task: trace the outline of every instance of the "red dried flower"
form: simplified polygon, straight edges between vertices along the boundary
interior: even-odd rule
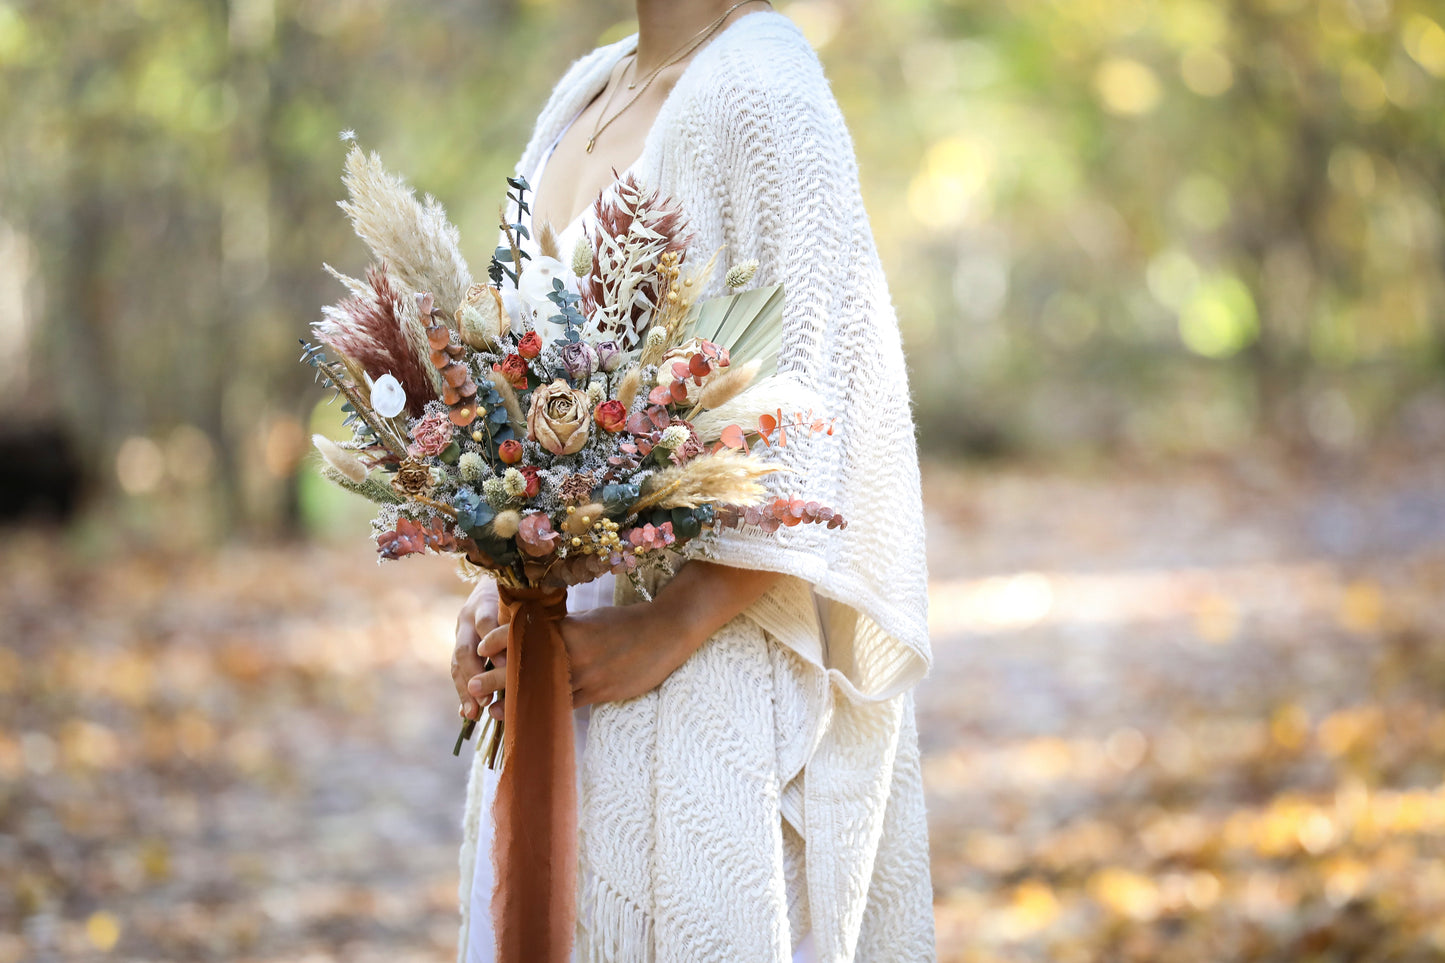
[[[535,466],[525,466],[520,469],[525,481],[525,494],[527,498],[534,498],[540,493],[540,478],[539,469]]]
[[[523,448],[521,442],[514,439],[510,439],[499,444],[498,455],[502,462],[509,465],[515,465],[523,459]]]
[[[622,431],[626,425],[627,417],[627,410],[620,401],[614,399],[602,402],[595,410],[594,417],[599,427],[608,432],[615,433]]]
[[[509,354],[499,363],[493,365],[493,369],[500,372],[512,386],[515,390],[526,390],[528,386],[528,368],[526,360],[520,354]]]
[[[539,355],[543,347],[542,339],[537,332],[531,331],[519,340],[516,353],[525,359],[534,359]]]

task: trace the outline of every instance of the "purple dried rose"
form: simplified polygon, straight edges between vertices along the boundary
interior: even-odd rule
[[[598,355],[589,343],[582,341],[567,343],[561,350],[561,358],[563,366],[570,378],[579,381],[589,378],[598,366]]]
[[[595,345],[595,349],[598,359],[598,369],[605,373],[612,373],[620,366],[622,359],[622,352],[615,340],[604,340]]]

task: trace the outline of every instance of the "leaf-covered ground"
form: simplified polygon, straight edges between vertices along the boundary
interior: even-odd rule
[[[1425,961],[1445,958],[1445,464],[1292,467],[1270,458],[1188,470],[928,472],[935,670],[917,693],[930,813],[940,959],[970,961]],[[46,533],[10,533],[0,546],[0,960],[443,961],[453,956],[457,850],[465,762],[449,756],[456,715],[446,668],[460,585],[442,559],[376,567],[365,546],[234,548],[204,558],[147,553],[89,561]]]

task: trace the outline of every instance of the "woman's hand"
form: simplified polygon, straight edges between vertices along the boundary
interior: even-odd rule
[[[558,624],[569,656],[574,706],[630,699],[646,693],[661,683],[714,633],[772,587],[780,576],[773,572],[728,567],[696,560],[689,562],[658,594],[652,602],[619,607],[606,606],[566,616]],[[501,691],[505,684],[504,656],[508,634],[504,626],[486,633],[478,648],[482,657],[491,657],[498,667],[470,678],[466,693],[483,706],[497,693],[489,712],[496,718],[502,718]]]
[[[465,719],[479,720],[481,708],[491,699],[480,700],[468,691],[468,682],[484,674],[485,659],[479,654],[479,645],[488,634],[498,628],[497,616],[498,608],[496,583],[492,579],[484,577],[478,581],[459,613],[456,630],[456,642],[451,664],[451,675],[460,701],[459,714]],[[505,631],[502,636],[505,649]]]

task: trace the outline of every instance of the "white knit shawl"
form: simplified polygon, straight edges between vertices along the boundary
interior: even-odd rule
[[[798,473],[774,476],[776,490],[833,506],[850,520],[844,532],[803,525],[768,535],[756,530],[729,531],[705,552],[720,563],[785,573],[780,585],[714,637],[656,689],[637,699],[594,706],[580,772],[579,856],[586,882],[579,896],[579,960],[788,961],[794,943],[811,927],[819,961],[916,962],[935,958],[926,826],[911,689],[929,670],[924,532],[914,430],[899,331],[859,189],[852,142],[816,55],[792,22],[775,12],[739,17],[694,56],[660,110],[635,170],[644,182],[679,200],[697,234],[694,252],[726,247],[709,295],[720,294],[725,267],[754,258],[762,264],[754,284],[786,283],[780,370],[810,385],[837,426],[832,437],[798,438],[768,454]],[[560,80],[516,169],[530,172],[566,124],[600,91],[616,62],[636,46],[636,34],[578,59]],[[480,809],[475,764],[465,820],[461,883],[463,953]]]

